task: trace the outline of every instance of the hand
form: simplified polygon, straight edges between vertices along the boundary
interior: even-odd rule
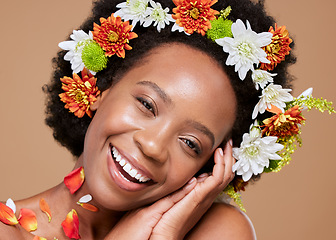
[[[196,178],[192,178],[183,188],[154,203],[147,207],[141,208],[131,211],[124,216],[104,240],[121,239],[146,240],[175,239],[182,239],[195,225],[212,204],[217,195],[222,191],[233,178],[232,167],[234,160],[232,157],[232,146],[231,141],[225,145],[224,154],[221,148],[216,149],[214,156],[214,166],[212,175],[205,173]]]
[[[193,178],[186,187],[193,188],[184,197],[173,205],[169,210],[164,213],[152,232],[150,239],[154,240],[165,239],[182,239],[191,230],[204,214],[209,209],[217,195],[233,180],[234,176],[232,169],[235,160],[232,156],[232,144],[231,141],[226,144],[224,154],[221,148],[216,149],[214,159],[215,164],[214,166],[212,175],[207,174],[203,174],[193,181]],[[166,197],[163,201],[169,201],[169,198],[174,198],[174,193],[170,196]],[[176,194],[180,194],[178,191]],[[160,201],[156,203],[159,204]]]

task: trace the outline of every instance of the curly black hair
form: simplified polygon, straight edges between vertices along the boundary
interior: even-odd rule
[[[235,146],[239,145],[242,139],[242,135],[249,130],[249,127],[252,122],[251,118],[254,107],[259,100],[260,92],[256,90],[251,78],[251,73],[249,73],[244,81],[239,80],[238,74],[234,70],[234,66],[228,66],[225,64],[228,54],[223,51],[222,47],[206,37],[196,33],[189,35],[182,33],[171,31],[171,25],[158,32],[155,26],[142,27],[137,24],[133,31],[140,37],[131,40],[130,45],[134,48],[130,51],[126,51],[126,56],[124,59],[113,56],[108,63],[107,68],[101,71],[96,74],[98,88],[102,91],[106,90],[126,72],[136,64],[141,64],[142,60],[151,50],[164,44],[175,43],[182,43],[205,53],[217,61],[229,77],[237,99],[237,113],[235,124],[232,131],[232,138]],[[62,91],[60,78],[67,76],[72,76],[71,64],[63,59],[66,51],[59,51],[57,57],[53,58],[54,72],[50,83],[44,86],[44,91],[47,95],[46,112],[46,124],[52,128],[54,138],[71,152],[74,156],[78,157],[83,151],[85,133],[92,119],[86,115],[82,118],[79,118],[64,108],[64,103],[60,101],[59,95]],[[255,32],[267,32],[270,26],[274,26],[275,22],[273,18],[266,14],[263,0],[256,3],[247,0],[220,0],[211,7],[219,11],[229,6],[233,7],[228,19],[233,21],[240,19],[245,23],[247,19]],[[115,6],[122,0],[99,0],[94,2],[91,16],[84,22],[80,28],[87,33],[93,30],[93,23],[101,24],[99,20],[102,17],[106,18],[118,10]],[[286,60],[276,66],[275,70],[277,74],[274,78],[274,83],[282,85],[284,87],[289,87],[292,79],[287,69],[290,64],[294,63],[296,60],[292,53],[286,56]],[[159,0],[163,8],[168,7],[172,10],[175,6],[172,0]],[[293,48],[293,41],[290,46]]]

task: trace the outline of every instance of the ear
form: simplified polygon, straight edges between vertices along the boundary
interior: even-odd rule
[[[99,107],[103,101],[104,97],[106,96],[109,89],[108,89],[104,91],[99,95],[97,96],[97,100],[90,106],[90,110],[92,111],[96,111]]]

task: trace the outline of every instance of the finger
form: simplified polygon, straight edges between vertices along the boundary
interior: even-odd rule
[[[224,177],[224,181],[227,181],[227,183],[231,182],[235,175],[232,170],[233,164],[235,163],[235,159],[233,158],[232,149],[232,140],[229,140],[227,144],[226,145],[224,153],[225,168]]]
[[[193,177],[184,187],[173,193],[161,199],[154,203],[150,206],[146,208],[145,207],[145,211],[155,212],[159,214],[163,214],[167,211],[183,198],[190,193],[197,183],[196,178]]]
[[[210,175],[209,173],[203,173],[197,177],[197,183],[200,183],[205,181]]]

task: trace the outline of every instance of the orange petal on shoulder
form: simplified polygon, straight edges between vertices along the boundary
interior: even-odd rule
[[[85,209],[93,212],[98,212],[98,208],[95,206],[91,204],[87,203],[82,203],[78,202],[78,206],[79,205]]]
[[[282,113],[282,110],[279,108],[271,104],[271,108],[267,108],[267,111],[272,112],[270,113],[278,114]]]
[[[23,208],[20,210],[20,214],[18,220],[21,226],[29,232],[34,231],[37,229],[37,221],[35,213],[31,210],[29,209]]]
[[[70,173],[64,178],[64,182],[68,189],[70,190],[71,194],[75,193],[82,185],[84,181],[85,176],[83,167],[81,167],[74,170]]]
[[[42,237],[36,236],[35,236],[33,240],[47,240],[47,239]]]
[[[41,211],[45,213],[48,217],[48,221],[50,222],[52,217],[50,209],[48,204],[43,197],[42,199],[41,197],[39,204]]]
[[[12,209],[4,204],[0,202],[0,221],[6,224],[11,225],[15,225],[19,223]]]
[[[81,238],[79,234],[79,221],[77,213],[73,208],[67,215],[65,220],[62,223],[63,230],[66,236],[70,238],[76,239],[80,239]]]

